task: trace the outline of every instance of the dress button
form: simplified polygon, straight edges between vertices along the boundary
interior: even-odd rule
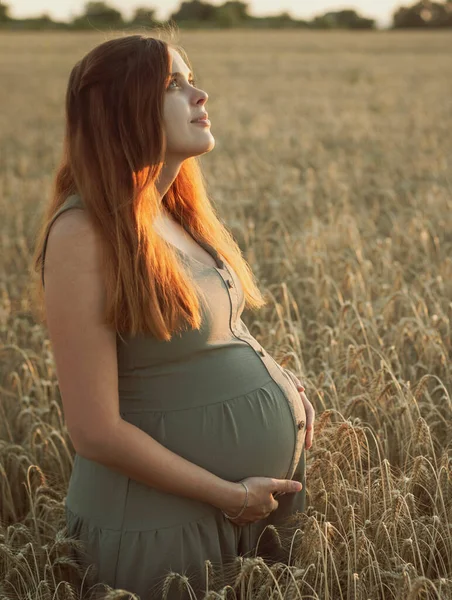
[[[304,426],[305,425],[305,421],[304,420],[300,420],[302,421],[299,421],[298,425],[298,429],[301,430]]]
[[[261,346],[258,350],[259,354],[262,356],[264,356],[265,355],[265,351]]]
[[[231,288],[232,288],[234,284],[233,284],[232,280],[229,280],[228,278],[227,283],[228,287]]]

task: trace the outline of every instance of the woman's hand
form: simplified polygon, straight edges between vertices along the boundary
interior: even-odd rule
[[[296,381],[296,385],[302,399],[306,414],[306,435],[305,446],[308,451],[312,446],[313,439],[314,433],[314,429],[315,411],[313,406],[307,397],[305,393],[305,389],[298,378],[293,374],[293,376]]]
[[[228,515],[239,514],[248,495],[247,507],[239,517],[228,517],[232,522],[238,525],[243,526],[248,524],[268,517],[272,512],[278,508],[279,504],[275,497],[281,495],[288,493],[296,493],[302,490],[303,484],[299,481],[262,477],[249,477],[241,480],[248,488],[248,494],[240,482],[234,483],[231,489],[233,493],[229,498],[225,498],[227,504],[219,507]],[[237,498],[237,491],[240,496]]]

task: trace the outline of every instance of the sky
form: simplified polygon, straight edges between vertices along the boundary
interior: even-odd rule
[[[281,13],[287,11],[294,18],[310,19],[317,15],[330,10],[355,9],[361,16],[376,19],[378,25],[384,27],[391,23],[393,10],[402,5],[413,3],[408,0],[356,0],[348,2],[341,0],[244,0],[248,5],[250,14],[254,16],[262,16]],[[10,9],[9,15],[14,18],[34,17],[46,13],[56,20],[68,20],[82,13],[86,0],[2,0]],[[160,20],[167,20],[171,13],[176,11],[181,4],[180,0],[106,0],[107,4],[120,10],[125,19],[129,19],[133,14],[135,8],[139,6],[152,8],[156,9],[156,18]],[[218,5],[223,4],[225,0],[206,0],[211,4]]]

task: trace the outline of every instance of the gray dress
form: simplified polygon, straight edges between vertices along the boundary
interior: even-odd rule
[[[77,553],[76,558],[84,568],[91,563],[91,580],[133,592],[143,600],[160,599],[164,578],[171,571],[186,575],[198,598],[202,598],[207,587],[205,561],[212,562],[214,580],[209,575],[209,587],[230,584],[237,572],[233,564],[235,557],[257,554],[269,560],[285,560],[287,548],[280,548],[272,532],[265,526],[272,524],[291,539],[290,515],[305,509],[305,410],[291,372],[281,367],[249,332],[241,317],[244,306],[244,295],[237,275],[212,246],[196,239],[215,259],[216,267],[208,266],[176,248],[179,258],[202,287],[206,299],[201,299],[203,320],[201,330],[185,332],[168,342],[143,335],[117,338],[120,413],[122,418],[138,427],[170,450],[224,479],[235,482],[251,476],[294,479],[303,482],[303,491],[278,497],[279,507],[266,518],[242,527],[227,519],[218,508],[207,503],[159,491],[76,453],[65,504],[68,533],[83,541],[85,551]],[[53,217],[52,222],[64,211],[73,208],[84,209],[79,195],[71,195]],[[171,584],[167,597],[172,600],[188,599],[186,592],[178,592],[178,580]]]

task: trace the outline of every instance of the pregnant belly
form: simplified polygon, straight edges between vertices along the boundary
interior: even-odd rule
[[[219,401],[214,397],[210,403],[195,397],[193,405],[188,409],[124,411],[122,417],[150,435],[168,449],[223,479],[233,482],[252,476],[285,478],[291,465],[301,431],[297,434],[289,402],[296,400],[295,393],[290,387],[283,388],[272,378],[262,380],[258,388],[232,398]],[[192,536],[205,518],[218,518],[218,509],[207,501],[200,501],[181,495],[171,494],[130,478],[101,464],[76,455],[66,501],[67,505],[73,512],[86,520],[88,528],[94,528],[90,535],[96,536],[97,527],[123,531],[123,536],[134,535],[136,531],[146,532],[146,536],[158,536],[158,530],[184,525],[194,529]],[[284,378],[277,369],[275,379],[280,383]]]
[[[185,410],[174,410],[162,412],[145,412],[141,414],[140,427],[165,447],[188,460],[229,481],[235,481],[252,476],[260,476],[282,478],[286,476],[293,457],[296,435],[294,424],[287,398],[274,380],[270,379],[267,383],[247,393],[222,402],[214,402]]]

